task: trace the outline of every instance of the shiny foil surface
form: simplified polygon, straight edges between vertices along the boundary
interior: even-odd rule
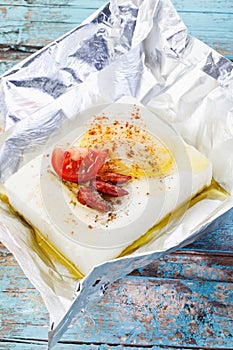
[[[187,29],[169,0],[116,0],[108,3],[86,20],[81,25],[25,60],[0,77],[0,124],[3,131],[0,137],[0,179],[2,183],[22,166],[39,154],[51,135],[62,127],[65,121],[70,122],[86,109],[101,105],[109,105],[123,96],[132,96],[168,123],[189,143],[195,146],[212,161],[214,178],[232,195],[224,202],[214,201],[211,205],[205,201],[188,213],[183,222],[131,255],[126,257],[107,262],[94,268],[91,273],[77,284],[67,279],[61,273],[48,267],[33,248],[30,230],[9,213],[7,208],[1,203],[0,224],[0,239],[12,251],[28,277],[41,293],[50,313],[52,328],[49,334],[49,350],[53,347],[71,323],[86,310],[90,313],[91,307],[105,292],[111,283],[138,267],[143,266],[195,240],[205,231],[219,227],[227,217],[233,217],[233,151],[233,64],[228,60],[200,41],[188,35]]]

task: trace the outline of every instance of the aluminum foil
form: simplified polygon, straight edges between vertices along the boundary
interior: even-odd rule
[[[182,135],[185,140],[199,149],[212,160],[215,179],[233,195],[233,66],[231,62],[200,41],[188,35],[187,29],[169,0],[121,0],[109,2],[89,18],[81,25],[22,62],[2,76],[0,82],[0,121],[3,132],[0,138],[1,145],[0,156],[0,178],[2,182],[40,152],[50,135],[61,128],[65,121],[72,121],[75,116],[90,107],[112,103],[123,96],[132,96],[169,123]],[[101,298],[111,283],[138,267],[143,266],[191,242],[208,230],[215,229],[227,219],[233,217],[233,196],[223,202],[204,200],[189,210],[182,223],[165,232],[158,238],[131,255],[96,266],[78,285],[55,262],[46,260],[39,248],[35,249],[34,238],[30,229],[12,215],[1,202],[0,221],[0,239],[14,254],[25,273],[40,292],[50,313],[52,327],[49,333],[49,349],[53,347],[72,322]]]

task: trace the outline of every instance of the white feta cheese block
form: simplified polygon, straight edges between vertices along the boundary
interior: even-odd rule
[[[41,167],[41,163],[45,156],[39,156],[24,166],[7,180],[5,184],[5,191],[11,205],[18,212],[35,228],[40,231],[47,240],[85,275],[96,265],[117,257],[124,249],[154,226],[162,219],[211,183],[212,175],[212,169],[210,161],[192,146],[184,145],[191,165],[186,168],[176,166],[167,174],[152,179],[145,177],[134,179],[128,184],[129,196],[123,199],[120,206],[112,217],[112,213],[99,213],[78,203],[73,204],[74,196],[50,170],[44,172]]]

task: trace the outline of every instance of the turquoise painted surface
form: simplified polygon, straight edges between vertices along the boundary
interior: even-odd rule
[[[74,0],[60,1],[56,0],[52,1],[41,0],[37,1],[18,1],[6,0],[0,2],[0,74],[1,74],[22,59],[22,50],[25,58],[27,55],[27,48],[33,46],[34,50],[38,49],[72,29],[106,2],[102,0],[84,1]],[[205,1],[201,0],[197,0],[190,2],[186,0],[174,0],[173,3],[187,26],[190,34],[198,38],[217,50],[229,58],[233,58],[233,4],[231,0],[222,1],[218,0]],[[13,50],[8,49],[13,48],[16,53],[21,53],[17,59],[16,56],[12,59]],[[8,52],[8,56],[2,54]]]
[[[109,349],[118,350],[129,350],[138,349],[136,350],[142,349],[142,348],[138,347],[120,345],[114,346],[115,345],[99,344],[85,344],[87,345],[81,344],[60,344],[60,343],[56,346],[56,350],[71,350],[75,349],[80,350],[111,350]],[[41,342],[42,343],[20,343],[22,344],[16,343],[10,343],[2,342],[1,345],[1,349],[4,350],[46,350],[47,348],[45,344]],[[157,350],[161,350],[165,348],[164,347],[156,346],[150,347],[144,346],[143,345],[143,349]],[[174,350],[174,347],[170,348],[171,347],[165,349],[168,350]]]
[[[162,278],[147,276],[142,277],[130,275],[113,284],[103,299],[91,309],[91,313],[84,314],[74,327],[64,336],[63,341],[81,344],[110,344],[115,345],[119,344],[141,346],[178,346],[187,347],[191,346],[213,348],[233,348],[233,283],[214,281],[204,281],[173,278]],[[0,339],[31,340],[44,341],[47,337],[47,331],[46,327],[48,320],[45,308],[38,296],[25,278],[21,277],[14,282],[14,276],[20,276],[20,271],[8,269],[6,278],[9,282],[5,282],[4,293],[4,301],[1,305],[1,309],[6,318],[2,319],[0,334]]]
[[[143,346],[158,349],[162,346],[168,349],[175,346],[188,349],[197,348],[220,349],[233,349],[233,252],[231,248],[233,235],[232,222],[227,222],[222,228],[215,232],[210,234],[204,251],[194,250],[195,243],[184,249],[157,261],[144,268],[135,271],[128,276],[113,284],[110,288],[104,299],[92,308],[91,313],[84,314],[74,327],[63,337],[64,342],[90,347],[92,343],[101,345],[112,344],[111,348],[120,344],[126,346],[133,345],[137,347]],[[0,300],[0,309],[4,316],[1,321],[0,334],[0,339],[6,339],[18,349],[13,341],[17,342],[34,340],[42,346],[47,338],[48,315],[38,292],[34,290],[9,252],[3,247],[0,251],[0,273],[2,277],[0,281],[0,291],[3,296]],[[218,242],[219,235],[228,233],[229,248],[227,252],[221,250],[221,239],[213,253],[209,251],[213,241]],[[202,245],[206,237],[202,237],[198,244]]]

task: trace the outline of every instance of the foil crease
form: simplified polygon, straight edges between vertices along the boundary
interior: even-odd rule
[[[3,132],[0,138],[0,179],[2,183],[23,165],[38,154],[48,138],[67,121],[71,122],[80,113],[90,107],[112,103],[125,95],[134,97],[174,127],[186,141],[194,145],[212,160],[214,171],[214,176],[232,195],[233,189],[233,72],[233,66],[231,62],[200,41],[188,35],[187,29],[169,0],[116,0],[108,3],[94,14],[81,25],[22,62],[3,75],[0,80],[0,122]],[[196,211],[191,210],[181,224],[166,232],[153,242],[127,257],[107,262],[96,267],[74,289],[74,282],[69,277],[65,278],[53,261],[45,261],[37,249],[32,248],[32,233],[12,216],[2,204],[1,211],[0,239],[14,254],[26,274],[41,293],[48,308],[53,325],[49,334],[49,349],[53,347],[72,322],[101,298],[111,283],[138,267],[143,266],[193,241],[206,231],[219,227],[225,220],[232,219],[233,200],[231,195],[228,200],[220,204],[216,202],[203,201]]]

